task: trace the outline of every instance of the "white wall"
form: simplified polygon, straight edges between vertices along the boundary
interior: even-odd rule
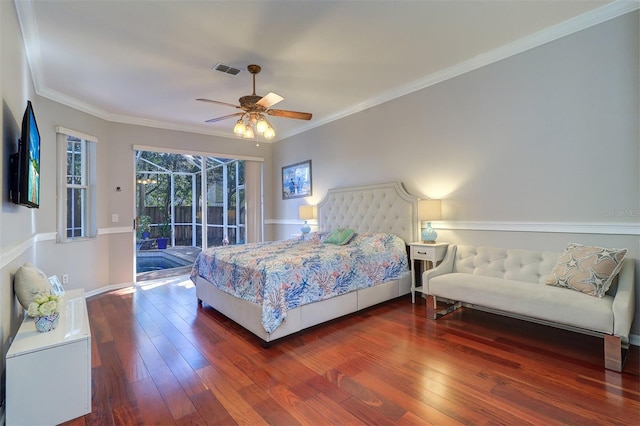
[[[441,231],[440,240],[454,243],[537,249],[561,252],[569,241],[629,248],[629,257],[640,258],[638,230],[640,205],[639,96],[638,12],[637,11],[528,51],[277,143],[273,154],[275,171],[288,164],[311,159],[313,167],[313,197],[282,201],[276,196],[269,232],[273,239],[284,238],[299,230],[297,208],[301,203],[317,204],[329,188],[392,181],[402,181],[410,193],[423,198],[443,198],[443,216],[451,230]],[[592,224],[601,234],[572,231],[578,224]],[[274,189],[282,185],[277,172],[271,181]],[[632,333],[640,335],[640,325],[637,314]],[[640,262],[637,262],[637,275],[640,279]]]

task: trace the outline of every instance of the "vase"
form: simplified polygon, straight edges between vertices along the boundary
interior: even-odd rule
[[[52,330],[56,328],[58,324],[60,314],[58,312],[45,316],[40,316],[34,318],[36,329],[40,332],[47,332]]]

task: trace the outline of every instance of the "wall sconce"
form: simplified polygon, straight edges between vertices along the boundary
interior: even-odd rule
[[[422,239],[424,243],[435,244],[437,237],[437,233],[431,226],[431,221],[442,220],[441,200],[433,199],[429,199],[427,200],[420,200],[418,207],[418,216],[420,221],[427,221],[427,227],[422,230]]]
[[[301,229],[301,231],[304,235],[310,232],[310,227],[306,221],[309,220],[316,219],[316,206],[310,205],[303,205],[299,207],[299,219],[304,220],[304,224]]]

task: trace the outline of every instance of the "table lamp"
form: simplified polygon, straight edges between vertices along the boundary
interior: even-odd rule
[[[301,233],[305,234],[309,233],[311,229],[306,220],[316,219],[316,210],[315,206],[311,205],[303,205],[299,207],[299,219],[304,220],[304,224],[301,229]]]
[[[433,244],[436,242],[437,236],[437,232],[431,227],[431,221],[440,220],[442,219],[441,200],[435,199],[430,199],[426,200],[420,200],[418,207],[418,215],[420,221],[427,221],[427,227],[422,230],[422,239],[424,243]]]

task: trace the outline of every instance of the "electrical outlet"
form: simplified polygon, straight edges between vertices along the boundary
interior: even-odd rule
[[[68,274],[63,274],[62,277],[62,283],[64,284],[68,284],[69,280],[69,278]]]
[[[119,222],[119,214],[115,213],[113,213],[112,216],[112,223],[116,223]]]

